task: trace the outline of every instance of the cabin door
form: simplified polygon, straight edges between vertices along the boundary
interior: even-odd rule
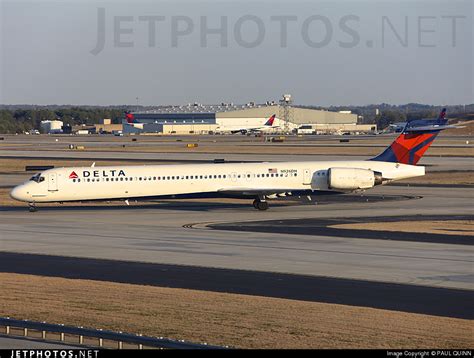
[[[51,173],[49,174],[48,175],[48,190],[51,191],[56,191],[58,190],[57,179],[57,174],[55,173]]]
[[[311,184],[312,179],[311,176],[311,170],[307,169],[304,169],[303,172],[303,184],[307,184],[305,185]]]

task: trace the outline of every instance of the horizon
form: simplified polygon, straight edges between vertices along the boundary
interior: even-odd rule
[[[435,104],[411,102],[407,103],[397,103],[399,104],[382,102],[380,103],[358,104],[340,104],[323,106],[318,104],[302,104],[294,103],[292,107],[319,107],[323,108],[338,107],[360,107],[383,106],[387,105],[394,107],[417,106],[440,107],[467,107],[474,106],[474,102],[470,103],[446,104]],[[156,105],[128,104],[106,104],[102,105],[90,104],[30,104],[25,103],[11,104],[0,104],[0,107],[24,106],[39,107],[175,107],[193,105],[194,102],[190,103],[182,104],[160,104]],[[213,103],[199,103],[199,105],[208,106],[219,105],[224,102],[217,102]],[[259,103],[255,102],[255,106],[265,106],[265,103]],[[233,103],[237,106],[242,106],[247,103]],[[279,105],[277,102],[273,105]]]

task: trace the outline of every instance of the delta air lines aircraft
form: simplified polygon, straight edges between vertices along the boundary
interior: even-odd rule
[[[441,130],[454,127],[447,124],[444,109],[436,120],[420,120],[408,122],[403,131],[396,139],[382,154],[368,160],[362,160],[255,163],[242,163],[130,166],[53,168],[34,175],[29,181],[15,187],[11,192],[11,197],[17,200],[29,203],[30,210],[35,212],[37,203],[85,201],[102,200],[124,200],[128,205],[128,200],[133,199],[196,197],[240,197],[252,199],[255,209],[262,210],[268,209],[268,199],[290,195],[307,195],[320,191],[330,191],[341,193],[365,190],[397,180],[421,176],[425,175],[425,167],[416,165]]]
[[[225,126],[227,127],[219,127],[215,129],[216,133],[228,133],[235,134],[239,133],[243,134],[252,133],[266,132],[274,130],[281,127],[276,125],[275,124],[276,114],[273,114],[264,124],[263,126],[259,126],[231,127]]]

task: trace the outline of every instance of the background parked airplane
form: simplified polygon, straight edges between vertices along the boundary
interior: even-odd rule
[[[239,133],[243,134],[252,133],[265,132],[271,130],[273,130],[280,127],[281,126],[275,125],[275,122],[276,116],[274,113],[265,123],[263,126],[234,127],[234,128],[230,127],[222,128],[218,127],[216,130],[217,133],[228,133],[235,134]]]
[[[144,126],[144,124],[139,122],[134,116],[133,114],[129,112],[125,112],[125,116],[127,121],[127,124],[135,128],[143,130]]]

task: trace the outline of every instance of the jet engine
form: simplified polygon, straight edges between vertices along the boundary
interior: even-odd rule
[[[368,189],[383,183],[382,173],[366,169],[352,168],[330,168],[328,171],[328,188],[336,190],[351,190]]]

